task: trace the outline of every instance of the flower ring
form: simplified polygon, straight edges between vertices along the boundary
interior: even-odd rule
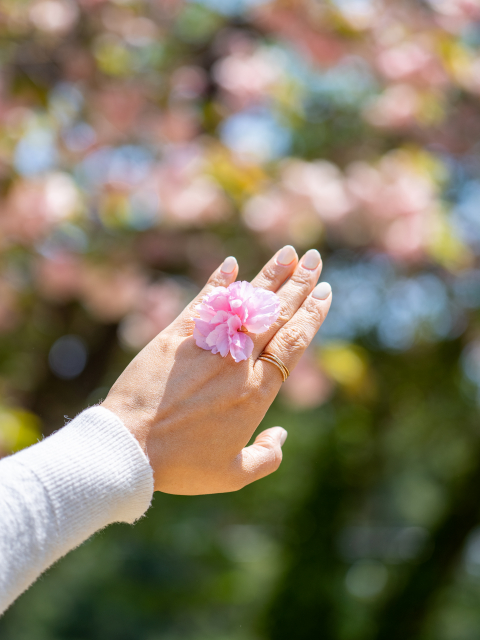
[[[198,346],[215,354],[220,353],[224,358],[229,352],[237,363],[248,358],[251,354],[254,346],[252,340],[246,333],[263,333],[278,319],[280,311],[280,301],[278,296],[273,292],[258,288],[245,281],[238,281],[226,287],[215,287],[196,308],[201,318],[195,318],[194,337]]]

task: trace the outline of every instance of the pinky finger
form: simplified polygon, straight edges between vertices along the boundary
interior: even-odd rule
[[[275,335],[266,346],[264,351],[278,357],[291,372],[323,323],[328,313],[332,300],[331,288],[328,283],[322,282],[316,286],[311,295],[307,297],[302,305],[293,316]],[[261,366],[264,374],[271,378],[271,364],[261,360],[257,360],[255,367]],[[275,379],[278,381],[278,375]]]

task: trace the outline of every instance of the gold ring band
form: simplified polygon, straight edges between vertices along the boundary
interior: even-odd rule
[[[289,370],[283,362],[278,357],[273,354],[267,352],[263,352],[258,358],[260,360],[266,361],[271,363],[275,365],[281,371],[284,383],[286,381],[290,374]]]

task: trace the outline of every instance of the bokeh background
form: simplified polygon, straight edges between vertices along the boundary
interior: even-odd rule
[[[480,636],[480,109],[480,2],[476,0],[48,0],[1,0],[0,9],[0,449],[4,456],[59,428],[85,406],[98,402],[133,355],[172,320],[227,254],[239,258],[241,279],[251,279],[275,250],[290,242],[300,251],[319,248],[335,297],[330,316],[265,418],[262,429],[279,423],[289,430],[282,467],[276,474],[235,494],[192,498],[156,494],[151,511],[136,526],[112,525],[63,559],[13,605],[0,622],[2,640],[477,640]]]

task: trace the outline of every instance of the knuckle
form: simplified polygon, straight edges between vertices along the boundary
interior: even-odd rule
[[[312,286],[312,273],[305,271],[307,270],[299,269],[294,272],[289,282],[291,284],[298,290],[305,294],[309,293]]]
[[[188,308],[186,314],[181,316],[175,320],[172,324],[174,328],[177,335],[182,336],[188,336],[192,334],[194,328],[194,324],[193,317],[197,315],[193,307],[188,314]]]
[[[239,390],[232,390],[232,398],[230,398],[230,403],[236,406],[247,405],[251,403],[254,398],[256,394],[256,389],[257,385],[251,383],[244,386]]]
[[[201,293],[201,297],[203,298],[204,297],[211,292],[211,290],[218,286],[220,286],[224,280],[223,279],[221,275],[217,273],[214,273],[210,278]]]
[[[309,341],[308,334],[303,323],[297,323],[285,329],[278,337],[280,342],[281,340],[282,350],[287,350],[287,352],[299,348],[303,348],[309,345]]]
[[[277,280],[278,275],[274,265],[268,264],[270,265],[266,265],[262,271],[262,278],[269,282],[273,282]]]
[[[266,431],[261,434],[261,438],[262,446],[272,451],[274,450],[276,444],[276,440],[275,439],[270,431]]]
[[[276,323],[277,325],[280,323],[284,323],[288,321],[292,314],[291,315],[291,310],[289,302],[285,300],[281,300],[280,305],[280,310],[278,319]]]
[[[325,315],[323,307],[318,304],[314,298],[308,297],[305,301],[303,306],[306,312],[312,316],[315,320],[319,322],[323,321]]]
[[[251,283],[256,287],[268,288],[278,282],[279,276],[276,269],[275,270],[275,265],[267,264],[262,270],[255,278]]]

